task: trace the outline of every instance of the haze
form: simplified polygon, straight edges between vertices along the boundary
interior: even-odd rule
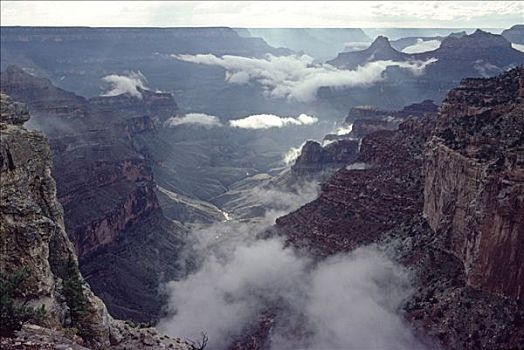
[[[1,21],[3,26],[23,25],[28,26],[103,26],[111,27],[156,26],[178,26],[187,27],[198,26],[261,27],[361,27],[365,28],[378,27],[424,27],[505,28],[522,21],[524,17],[524,3],[517,1],[466,1],[462,2],[430,1],[425,2],[413,1],[398,2],[382,1],[356,1],[352,2],[314,1],[297,4],[291,1],[273,2],[251,1],[242,2],[226,1],[209,2],[203,1],[188,2],[140,1],[106,1],[102,2],[86,1],[1,1]]]

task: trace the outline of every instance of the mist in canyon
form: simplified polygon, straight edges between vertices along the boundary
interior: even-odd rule
[[[1,99],[12,101],[0,129],[13,135],[7,148],[2,148],[2,173],[24,172],[16,135],[25,126],[14,118],[25,110],[18,103],[26,104],[31,117],[24,125],[47,136],[39,142],[46,177],[54,176],[44,188],[35,172],[16,180],[32,179],[29,193],[14,193],[28,203],[54,201],[64,212],[51,220],[64,229],[64,244],[71,245],[72,257],[86,282],[83,292],[100,297],[100,320],[129,320],[124,327],[138,347],[165,348],[160,334],[154,341],[141,334],[158,330],[171,336],[177,350],[194,350],[203,333],[208,337],[207,349],[324,350],[416,350],[492,348],[502,350],[523,345],[521,291],[518,268],[522,203],[518,146],[522,128],[522,77],[524,25],[503,30],[490,31],[467,28],[256,28],[216,27],[133,28],[71,27],[2,27]],[[101,326],[105,345],[120,341],[119,333]],[[51,245],[40,250],[56,256],[57,248]],[[464,205],[463,198],[474,198],[475,206]],[[35,190],[49,190],[43,201]],[[42,266],[54,264],[42,254]],[[483,219],[495,216],[493,227]],[[64,279],[57,274],[57,291]],[[73,327],[64,315],[64,328]],[[44,276],[61,272],[41,270]],[[509,254],[500,254],[499,242]],[[28,223],[35,218],[24,214]],[[153,327],[140,331],[146,323]]]
[[[274,189],[254,188],[250,194],[258,199],[267,209],[265,216],[243,222],[227,221],[196,229],[190,234],[195,239],[187,253],[198,261],[197,268],[184,279],[167,283],[164,290],[169,296],[168,315],[159,322],[158,326],[163,332],[197,340],[203,331],[209,338],[209,346],[214,349],[226,349],[234,341],[259,324],[261,315],[272,315],[275,319],[268,345],[272,349],[359,349],[363,348],[384,349],[427,349],[415,336],[403,320],[400,310],[402,304],[411,293],[410,275],[406,270],[392,261],[379,246],[366,246],[347,254],[340,254],[322,261],[286,245],[283,239],[278,237],[266,237],[276,218],[294,210],[317,197],[318,184],[308,183],[295,188],[292,193]]]

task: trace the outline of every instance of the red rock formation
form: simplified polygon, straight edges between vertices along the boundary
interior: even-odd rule
[[[431,119],[418,121],[414,120],[405,123],[398,132],[388,131],[380,131],[367,136],[362,141],[361,152],[355,162],[367,164],[366,169],[339,170],[329,181],[323,184],[319,198],[294,212],[277,220],[277,226],[285,232],[291,242],[301,247],[307,247],[323,255],[352,250],[359,245],[374,241],[385,231],[405,221],[422,210],[423,202],[420,172],[422,161],[421,155],[424,141],[431,127]]]
[[[524,66],[492,79],[473,79],[465,81],[448,95],[441,108],[436,135],[428,147],[427,160],[424,167],[425,181],[425,199],[424,212],[431,227],[438,233],[447,237],[449,249],[462,260],[465,266],[468,284],[493,292],[519,299],[524,296],[524,162],[523,157],[524,109]]]
[[[373,242],[386,246],[400,262],[413,272],[416,291],[404,307],[406,318],[420,334],[431,337],[434,342],[448,349],[508,349],[524,347],[524,309],[522,305],[524,219],[523,152],[524,129],[523,88],[523,66],[496,78],[467,80],[457,89],[450,92],[436,121],[430,118],[412,119],[404,122],[397,131],[379,131],[363,137],[360,155],[356,161],[368,165],[360,170],[340,170],[324,184],[318,199],[277,220],[277,232],[286,235],[289,243],[322,256],[350,250],[361,245]]]

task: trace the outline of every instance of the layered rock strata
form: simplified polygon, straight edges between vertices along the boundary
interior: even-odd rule
[[[290,244],[315,253],[320,257],[351,250],[364,244],[375,243],[387,250],[391,256],[412,271],[416,290],[404,306],[405,316],[422,337],[430,336],[431,342],[449,349],[507,349],[524,347],[524,337],[522,297],[522,250],[524,210],[522,204],[523,111],[522,106],[524,70],[521,66],[495,78],[465,80],[460,87],[449,93],[438,116],[410,119],[400,125],[399,130],[374,132],[363,138],[360,154],[355,163],[339,171],[323,185],[318,199],[277,220],[277,231],[285,236]]]
[[[24,278],[18,281],[11,295],[2,297],[11,298],[15,305],[23,305],[44,311],[29,321],[38,322],[41,326],[27,325],[15,335],[15,339],[1,339],[2,348],[49,348],[62,345],[78,349],[86,347],[96,349],[111,347],[117,349],[140,349],[148,345],[152,350],[169,347],[177,349],[193,349],[192,345],[179,339],[163,336],[153,329],[137,328],[123,322],[112,320],[101,300],[97,298],[79,273],[76,255],[73,246],[64,229],[63,210],[56,197],[56,186],[51,174],[51,152],[45,136],[40,133],[26,130],[22,124],[29,119],[26,107],[11,100],[7,95],[0,94],[1,109],[0,122],[1,141],[0,148],[0,180],[1,184],[0,211],[2,218],[0,227],[2,284],[6,282],[3,278],[24,271]],[[10,321],[2,318],[2,323]]]
[[[57,184],[57,196],[64,209],[64,217],[66,230],[75,247],[82,271],[96,293],[103,298],[113,316],[143,322],[155,321],[159,316],[163,301],[158,287],[163,277],[171,279],[179,277],[183,272],[176,259],[186,231],[178,224],[164,217],[156,193],[156,185],[151,167],[150,150],[143,147],[139,139],[154,138],[156,125],[163,122],[178,110],[172,94],[157,93],[137,88],[142,98],[127,95],[96,97],[89,100],[53,86],[49,80],[31,75],[13,65],[1,74],[2,91],[27,104],[32,115],[29,126],[45,132],[49,138],[53,160],[52,172]],[[105,257],[112,264],[100,264],[101,259]],[[147,249],[141,248],[147,242]]]

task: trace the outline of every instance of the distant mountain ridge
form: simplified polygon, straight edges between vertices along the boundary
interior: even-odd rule
[[[477,30],[469,35],[458,36],[454,35],[444,38],[441,43],[440,47],[432,51],[412,54],[408,54],[398,51],[392,47],[387,37],[381,36],[377,37],[373,43],[366,49],[361,51],[345,52],[340,53],[334,60],[328,61],[328,63],[340,68],[346,68],[353,69],[360,65],[370,62],[382,60],[404,61],[407,60],[424,60],[432,58],[447,61],[452,59],[457,60],[454,65],[462,69],[466,69],[470,72],[475,62],[480,60],[489,64],[496,65],[501,69],[512,64],[515,65],[524,62],[524,53],[512,48],[510,42],[506,40],[503,36],[489,33],[481,30]],[[429,70],[441,64],[437,61],[434,65],[430,65]]]
[[[524,44],[524,24],[517,24],[519,25],[515,25],[508,29],[504,30],[501,34],[503,36],[508,40],[513,43],[522,44]]]
[[[275,47],[285,47],[293,50],[297,52],[302,52],[322,61],[326,60],[335,56],[337,52],[343,49],[346,43],[351,42],[368,42],[370,39],[361,28],[357,28],[241,28],[235,29],[241,36],[248,37],[262,37],[266,42]]]
[[[356,105],[368,104],[387,109],[398,109],[405,105],[423,100],[430,99],[440,103],[447,92],[458,85],[463,78],[470,77],[480,77],[487,78],[500,74],[509,69],[524,63],[524,53],[513,48],[503,36],[486,32],[480,29],[471,34],[460,37],[448,37],[443,40],[439,48],[430,51],[413,54],[407,54],[399,52],[386,43],[379,45],[381,59],[409,61],[414,60],[422,62],[434,61],[426,65],[422,73],[418,75],[395,65],[389,66],[382,74],[383,80],[369,87],[357,88],[343,88],[333,89],[329,87],[321,87],[317,94],[321,100],[333,104],[338,110],[344,106],[350,108]],[[338,57],[328,63],[343,69],[347,67],[356,67],[376,60],[373,54],[374,50],[369,48],[365,50],[340,53]],[[382,38],[378,41],[385,42]]]
[[[367,49],[361,51],[345,52],[341,53],[334,59],[327,62],[330,64],[340,68],[349,69],[354,69],[357,67],[369,62],[384,60],[401,61],[405,61],[413,57],[412,56],[398,51],[393,48],[387,38],[383,36],[378,36]]]

